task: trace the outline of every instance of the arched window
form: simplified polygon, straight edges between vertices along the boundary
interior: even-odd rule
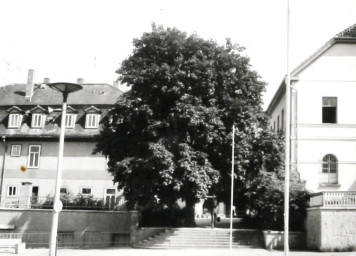
[[[328,154],[323,157],[322,173],[323,171],[323,183],[336,184],[338,183],[338,162],[337,157],[331,154]]]

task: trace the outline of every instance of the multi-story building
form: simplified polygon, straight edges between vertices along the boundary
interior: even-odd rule
[[[61,193],[66,194],[90,196],[100,198],[104,201],[110,198],[116,198],[120,195],[113,181],[113,177],[107,172],[106,159],[102,154],[93,154],[100,128],[109,111],[122,93],[115,85],[83,83],[82,78],[77,81],[82,85],[83,89],[69,95],[65,123],[61,125],[61,106],[63,98],[61,94],[47,86],[48,80],[35,85],[33,78],[35,74],[30,70],[27,84],[11,84],[0,88],[0,135],[2,139],[0,143],[0,180],[1,204],[16,203],[24,187],[30,184],[32,196],[38,201],[54,194],[57,169],[58,151],[60,128],[65,126],[65,139]]]
[[[353,112],[356,107],[355,95],[356,91],[356,24],[336,35],[294,70],[291,74],[291,156],[291,167],[299,172],[301,179],[305,181],[306,187],[312,194],[305,224],[307,246],[314,249],[325,250],[345,250],[356,247],[356,226],[354,221],[356,217],[356,116]],[[270,121],[271,129],[276,131],[285,129],[286,91],[284,80],[268,107],[267,112],[271,117]]]
[[[302,180],[306,181],[306,186],[311,192],[326,191],[356,191],[356,115],[352,112],[356,107],[355,95],[356,91],[356,24],[338,34],[330,40],[294,70],[291,74],[291,167],[298,171]],[[270,123],[271,129],[277,131],[285,129],[285,81],[283,81],[266,111],[271,116]]]

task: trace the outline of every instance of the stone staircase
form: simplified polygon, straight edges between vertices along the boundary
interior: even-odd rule
[[[229,248],[230,242],[230,230],[228,229],[217,228],[213,229],[209,228],[170,228],[164,232],[143,241],[133,246],[136,248],[159,249],[175,249],[194,248],[198,249],[223,248]],[[263,243],[261,231],[249,229],[233,229],[232,244],[233,248],[263,248]]]

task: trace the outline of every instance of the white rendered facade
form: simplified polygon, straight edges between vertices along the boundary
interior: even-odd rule
[[[61,116],[62,96],[44,84],[34,84],[32,80],[26,84],[12,84],[0,88],[0,207],[20,207],[20,198],[31,198],[31,204],[27,202],[25,207],[40,207],[54,195],[57,173],[59,134],[61,129],[65,127],[65,136],[62,173],[60,191],[63,196],[72,199],[82,197],[95,199],[104,208],[109,202],[112,209],[117,202],[124,200],[122,191],[117,191],[117,184],[113,182],[114,177],[108,172],[106,157],[99,153],[93,154],[103,122],[107,117],[108,113],[122,93],[118,88],[107,84],[82,84],[83,89],[70,95],[68,99],[67,115],[64,124],[61,123]],[[26,99],[27,91],[31,91],[31,97]]]
[[[306,188],[312,192],[325,191],[356,191],[356,115],[354,111],[356,107],[356,43],[353,37],[341,40],[336,36],[304,63],[291,73],[291,167],[298,171],[302,180],[306,181]],[[283,83],[269,106],[267,112],[270,116],[270,128],[278,131],[278,118],[280,122],[280,130],[282,130],[282,111],[285,111],[285,84]]]

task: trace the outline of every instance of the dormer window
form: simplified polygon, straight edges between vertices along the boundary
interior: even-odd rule
[[[32,113],[31,123],[31,127],[34,128],[43,128],[44,126],[47,114],[47,112],[42,107],[38,106],[37,106],[29,111]]]
[[[41,114],[33,114],[32,116],[31,127],[34,128],[42,128],[44,126],[45,120],[45,115]]]
[[[85,128],[89,128],[93,129],[94,128],[98,128],[99,126],[100,117],[101,111],[97,108],[93,106],[91,106],[91,107],[85,110],[86,114],[86,117]]]
[[[100,115],[96,114],[87,114],[86,117],[86,123],[85,127],[88,128],[98,128],[99,121]]]
[[[75,124],[76,116],[75,114],[66,114],[65,123],[65,128],[74,128]]]
[[[7,110],[8,114],[9,112],[8,123],[8,128],[20,128],[22,122],[23,112],[21,109],[15,106]]]
[[[11,114],[10,113],[9,118],[8,128],[18,128],[20,127],[20,123],[21,115],[19,114]]]
[[[78,111],[72,107],[70,106],[67,107],[67,112],[65,120],[65,128],[73,128],[75,127],[76,119]]]

